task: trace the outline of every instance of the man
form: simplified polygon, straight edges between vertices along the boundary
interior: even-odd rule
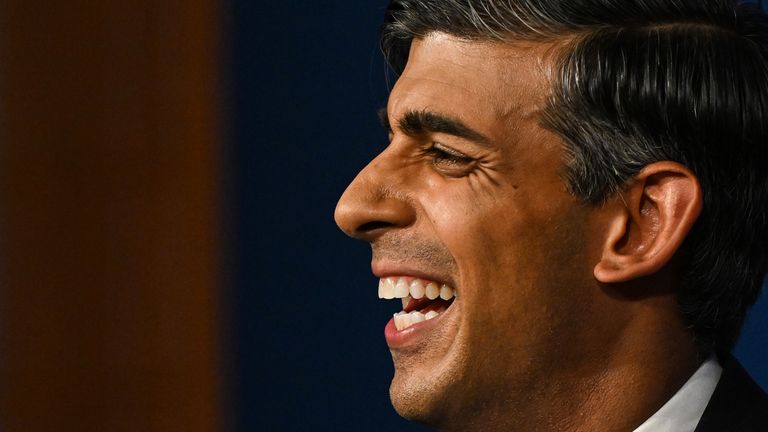
[[[768,399],[729,355],[748,308],[758,295],[768,264],[768,21],[756,7],[720,0],[393,0],[381,35],[385,56],[399,75],[382,116],[391,144],[360,173],[341,198],[334,217],[346,234],[372,243],[374,274],[380,278],[379,297],[403,299],[403,309],[386,325],[385,334],[396,368],[390,391],[393,405],[402,416],[448,431],[768,431]]]

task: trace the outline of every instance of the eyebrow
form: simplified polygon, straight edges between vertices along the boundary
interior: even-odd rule
[[[486,146],[490,146],[490,140],[484,135],[468,126],[459,120],[445,115],[426,110],[417,111],[415,110],[408,110],[398,122],[398,127],[406,134],[412,136],[417,136],[429,133],[443,133],[466,139]],[[382,126],[389,131],[393,130],[385,107],[379,110],[378,115]]]

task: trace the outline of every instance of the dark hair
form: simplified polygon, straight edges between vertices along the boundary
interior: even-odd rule
[[[411,41],[436,31],[471,40],[496,41],[523,40],[565,42],[565,48],[558,51],[551,92],[541,119],[542,125],[563,137],[567,159],[565,176],[572,193],[597,206],[641,169],[654,161],[671,160],[686,165],[699,179],[704,195],[704,209],[678,253],[681,283],[676,298],[701,355],[716,350],[721,353],[732,350],[747,311],[758,297],[768,265],[768,49],[768,20],[757,5],[725,0],[394,0],[390,3],[380,42],[389,63],[398,74],[403,70]]]

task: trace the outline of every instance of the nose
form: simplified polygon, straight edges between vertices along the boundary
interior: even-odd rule
[[[403,184],[397,180],[398,174],[395,167],[388,166],[381,155],[364,168],[348,187],[338,202],[334,215],[337,225],[348,235],[355,238],[371,242],[389,230],[406,227],[414,222],[416,215],[415,210]]]

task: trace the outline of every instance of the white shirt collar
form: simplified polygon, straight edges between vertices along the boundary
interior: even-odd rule
[[[722,368],[713,354],[706,360],[671,399],[633,432],[693,432],[699,422],[721,376]]]

